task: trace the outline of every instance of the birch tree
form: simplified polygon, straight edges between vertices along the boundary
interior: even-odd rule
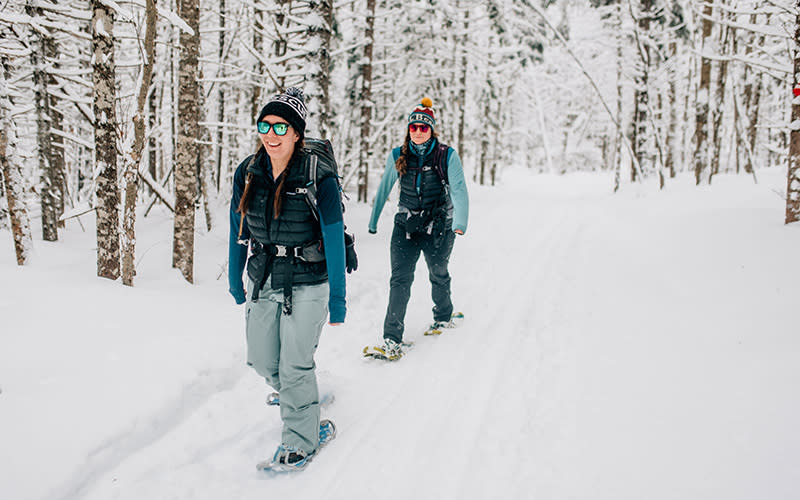
[[[800,221],[800,95],[791,100],[791,119],[788,164],[786,205],[785,224]],[[800,86],[800,1],[795,5],[798,9],[795,20],[793,46],[793,79],[794,87]]]
[[[133,118],[134,139],[132,149],[126,153],[124,174],[125,188],[125,198],[123,220],[122,257],[122,283],[132,287],[135,273],[134,261],[136,236],[135,232],[136,212],[139,184],[139,170],[143,152],[145,148],[146,130],[146,108],[155,62],[156,6],[156,0],[146,0],[145,11],[145,32],[142,47],[142,57],[141,72],[136,107],[136,113]]]
[[[8,215],[10,220],[17,264],[21,266],[25,264],[32,246],[30,223],[24,199],[24,181],[21,174],[20,159],[17,153],[16,126],[12,114],[14,107],[11,101],[8,83],[11,75],[9,58],[5,55],[0,58],[1,65],[0,70],[0,169],[2,173],[2,182],[8,207]],[[9,34],[2,30],[4,36]],[[10,47],[2,47],[5,51]]]
[[[197,173],[199,126],[201,111],[199,104],[199,22],[199,0],[178,0],[178,13],[191,31],[182,31],[180,37],[178,116],[176,155],[174,174],[175,206],[173,237],[173,267],[179,269],[183,276],[189,283],[193,283],[195,200],[197,196]]]
[[[114,28],[114,12],[104,0],[91,0],[92,18],[93,76],[93,109],[95,121],[94,132],[96,173],[96,200],[97,272],[98,276],[114,280],[120,276],[119,191],[117,180],[116,107]]]

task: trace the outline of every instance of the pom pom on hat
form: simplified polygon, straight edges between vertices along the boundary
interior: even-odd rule
[[[408,121],[409,125],[413,123],[421,123],[429,125],[433,129],[436,123],[434,112],[432,108],[433,104],[432,99],[428,97],[424,97],[416,108],[410,113]]]

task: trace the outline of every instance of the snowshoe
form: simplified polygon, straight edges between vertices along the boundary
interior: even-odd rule
[[[377,346],[365,346],[362,352],[364,357],[379,359],[389,361],[395,361],[403,357],[408,350],[413,346],[413,342],[406,342],[398,343],[390,339],[385,339],[383,345]]]
[[[260,462],[257,466],[257,470],[268,472],[290,472],[299,471],[305,469],[314,457],[318,454],[320,450],[332,440],[336,434],[336,428],[332,421],[324,419],[320,421],[319,436],[319,444],[316,451],[310,454],[296,448],[282,444],[278,446],[271,460]]]
[[[456,312],[451,315],[451,319],[448,321],[436,321],[432,324],[429,327],[424,333],[425,336],[440,335],[444,329],[450,329],[455,328],[463,322],[464,316],[462,312]]]

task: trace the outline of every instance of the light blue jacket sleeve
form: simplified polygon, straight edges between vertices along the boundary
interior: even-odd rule
[[[377,223],[384,206],[398,177],[393,154],[391,150],[386,161],[385,170],[376,194],[368,227],[370,233],[377,233]]]
[[[453,205],[453,230],[460,230],[465,233],[467,229],[469,214],[469,202],[467,188],[462,164],[459,155],[455,150],[451,149],[448,159],[448,181],[450,188],[450,195]]]

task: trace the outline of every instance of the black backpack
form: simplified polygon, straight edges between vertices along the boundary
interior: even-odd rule
[[[337,166],[331,142],[327,139],[305,138],[304,144],[306,176],[308,180],[304,194],[315,218],[319,222],[319,210],[316,196],[320,162],[324,169],[333,173],[337,181],[343,214],[345,210],[343,198],[343,192]],[[354,246],[354,236],[346,231],[345,225],[344,237],[345,245],[346,267],[348,274],[356,270],[358,265],[357,256]]]

